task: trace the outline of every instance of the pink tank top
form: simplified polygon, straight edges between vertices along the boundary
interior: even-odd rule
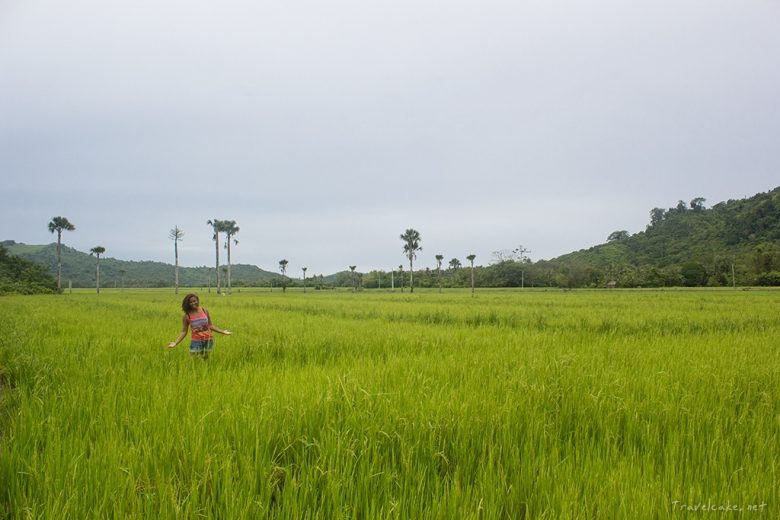
[[[212,334],[210,329],[208,316],[204,308],[200,308],[197,313],[193,315],[187,314],[187,316],[191,331],[191,340],[194,341],[212,340]]]

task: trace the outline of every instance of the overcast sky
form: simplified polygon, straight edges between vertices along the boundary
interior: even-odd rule
[[[178,224],[186,233],[179,253],[183,266],[214,265],[214,248],[207,219],[234,219],[241,228],[232,260],[277,272],[279,259],[289,259],[288,273],[330,274],[356,264],[359,271],[395,268],[404,261],[399,235],[410,226],[421,232],[423,249],[416,264],[433,267],[436,253],[461,259],[475,252],[477,265],[490,263],[492,251],[525,246],[535,262],[601,243],[613,230],[644,231],[651,210],[704,196],[707,206],[769,190],[780,185],[780,8],[778,0],[526,1],[331,0],[171,1],[0,0],[0,238],[35,244],[54,242],[46,227],[52,216],[63,215],[77,226],[63,241],[83,251],[101,244],[110,258],[174,262],[169,230]]]

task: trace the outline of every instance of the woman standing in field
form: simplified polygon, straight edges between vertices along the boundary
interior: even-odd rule
[[[182,320],[182,330],[176,340],[168,344],[168,348],[173,348],[186,337],[188,326],[191,330],[191,336],[190,353],[194,356],[200,356],[207,360],[209,354],[213,349],[213,340],[212,331],[228,336],[232,334],[229,330],[220,328],[212,324],[210,316],[207,310],[200,306],[199,297],[195,294],[190,293],[185,296],[182,302],[182,309],[184,313]]]

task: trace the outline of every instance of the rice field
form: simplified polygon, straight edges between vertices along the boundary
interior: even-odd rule
[[[215,323],[234,332],[233,337],[216,336],[215,351],[208,361],[190,358],[187,339],[172,351],[165,347],[180,331],[182,291],[110,291],[0,298],[4,327],[0,342],[0,518],[582,518],[656,518],[699,517],[780,518],[780,290],[567,291],[420,292],[241,292],[225,297],[199,292]]]

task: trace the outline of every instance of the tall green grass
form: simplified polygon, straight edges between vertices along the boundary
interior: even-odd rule
[[[780,311],[780,291],[648,291],[492,292],[398,293],[242,292],[228,297],[200,294],[216,323],[234,331],[234,337],[217,336],[214,355],[206,362],[189,357],[186,341],[172,351],[164,347],[180,330],[180,296],[158,291],[0,298],[6,328],[0,338],[1,401],[0,444],[0,517],[323,518],[665,518],[688,514],[682,506],[733,504],[745,508],[766,503],[759,513],[768,518],[780,515]]]

